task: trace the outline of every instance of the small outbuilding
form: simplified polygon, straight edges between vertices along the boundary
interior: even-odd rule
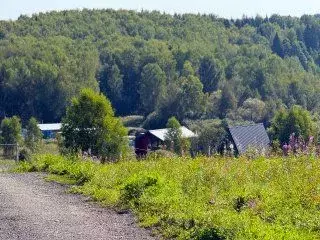
[[[141,156],[146,155],[149,150],[156,150],[161,148],[164,144],[165,139],[169,129],[167,128],[163,128],[165,129],[160,129],[150,130],[137,134],[136,138],[135,139],[135,151],[138,156]],[[192,138],[197,136],[197,135],[187,128],[183,126],[180,128],[182,135],[183,138]]]
[[[258,150],[262,153],[267,151],[270,145],[270,140],[263,124],[261,123],[259,124],[255,124],[243,126],[235,126],[229,127],[229,131],[231,136],[234,148],[235,153],[240,155],[252,148]]]
[[[51,139],[55,138],[57,133],[61,131],[62,125],[61,123],[49,123],[45,124],[38,124],[38,126],[42,133],[44,138],[47,139]]]

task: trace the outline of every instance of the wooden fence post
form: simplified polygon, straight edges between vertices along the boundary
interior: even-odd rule
[[[19,159],[19,145],[17,142],[16,147],[16,160],[18,163]]]

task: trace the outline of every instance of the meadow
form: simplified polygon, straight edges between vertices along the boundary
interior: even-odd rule
[[[46,154],[33,156],[33,161],[21,163],[16,171],[45,171],[51,174],[46,177],[50,180],[72,184],[71,191],[89,196],[103,205],[121,211],[131,211],[137,216],[140,226],[153,229],[154,234],[160,235],[164,238],[185,239],[320,239],[320,160],[313,156],[259,158],[254,160],[245,158],[199,157],[195,159],[178,157],[168,158],[152,158],[141,161],[132,160],[106,164],[103,165],[73,157]]]

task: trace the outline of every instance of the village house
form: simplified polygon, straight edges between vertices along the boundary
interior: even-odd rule
[[[38,124],[38,126],[42,133],[44,138],[47,139],[53,139],[55,138],[57,133],[61,131],[62,125],[61,123],[49,123],[45,124]]]
[[[242,126],[230,126],[228,130],[230,134],[231,139],[230,140],[231,142],[227,149],[234,151],[235,155],[240,155],[246,152],[251,149],[254,149],[258,151],[262,154],[266,153],[268,151],[270,144],[270,140],[263,124],[259,123],[260,124],[254,124]]]
[[[150,130],[137,134],[136,138],[135,139],[135,151],[137,156],[142,156],[147,154],[147,152],[151,150],[155,150],[163,148],[164,146],[165,139],[169,129],[167,128],[163,128],[165,129],[160,129]],[[192,138],[197,136],[197,135],[187,128],[183,126],[180,129],[182,134],[182,138]]]

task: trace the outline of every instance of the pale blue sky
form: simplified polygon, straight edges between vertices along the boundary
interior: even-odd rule
[[[255,0],[200,0],[193,1],[187,0],[159,0],[155,1],[147,0],[48,0],[0,0],[0,19],[15,19],[21,14],[29,14],[53,10],[91,8],[97,8],[130,9],[139,10],[143,9],[150,10],[158,10],[173,13],[177,12],[180,13],[188,12],[197,13],[213,13],[218,15],[218,16],[230,18],[230,17],[237,18],[242,17],[242,15],[255,16],[258,14],[263,16],[275,13],[283,15],[300,16],[304,14],[311,14],[320,13],[320,0],[267,0],[263,1]]]

